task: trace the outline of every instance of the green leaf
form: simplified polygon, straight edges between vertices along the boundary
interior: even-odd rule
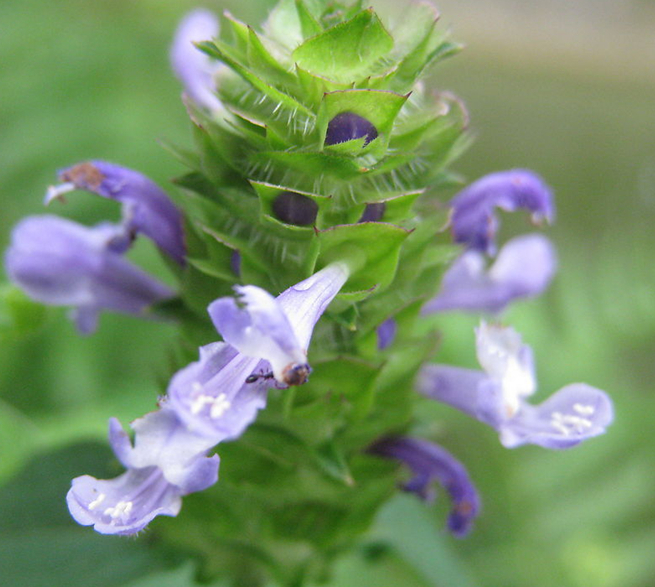
[[[329,78],[339,82],[346,82],[366,76],[375,64],[393,48],[393,40],[373,11],[369,9],[361,12],[349,21],[338,24],[315,37],[311,38],[295,49],[292,56],[299,66],[316,75]]]
[[[379,292],[391,282],[395,273],[400,246],[410,233],[393,225],[381,223],[362,223],[358,224],[337,226],[318,233],[321,248],[317,264],[319,269],[335,261],[344,260],[352,265],[353,271],[348,281],[344,287],[343,292],[359,291],[377,287]]]
[[[329,122],[337,115],[344,112],[351,112],[364,118],[373,124],[378,132],[378,138],[369,145],[367,149],[381,155],[385,152],[390,139],[395,119],[409,96],[397,94],[393,92],[364,89],[331,92],[324,95],[317,119],[317,128],[321,138],[321,145],[324,142]]]
[[[0,290],[0,342],[15,338],[26,336],[35,332],[43,326],[47,316],[47,309],[41,304],[33,301],[29,298],[17,287],[10,285],[1,285]]]
[[[83,444],[42,455],[32,460],[25,468],[23,472],[0,490],[0,576],[4,585],[47,587],[62,585],[73,587],[123,587],[128,581],[165,567],[166,557],[143,541],[126,541],[120,537],[99,535],[90,528],[78,526],[69,516],[64,500],[72,478],[84,473],[103,478],[112,478],[120,469],[107,464],[115,462],[108,449],[97,445]]]
[[[435,587],[474,587],[478,584],[473,580],[455,547],[455,543],[451,537],[435,528],[430,515],[429,507],[412,495],[399,494],[382,509],[373,529],[373,536],[389,544],[409,562]]]

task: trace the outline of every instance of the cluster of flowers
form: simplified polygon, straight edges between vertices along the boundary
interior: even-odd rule
[[[107,534],[133,534],[143,529],[156,515],[177,515],[184,495],[206,489],[218,480],[219,456],[209,454],[217,444],[238,438],[266,404],[268,388],[305,384],[311,369],[306,356],[315,324],[349,278],[350,270],[345,262],[335,262],[275,297],[253,285],[235,287],[238,298],[219,298],[209,305],[208,314],[223,340],[199,348],[199,359],[175,373],[157,410],[133,422],[134,443],[115,418],[110,421],[108,440],[127,472],[110,481],[84,476],[74,479],[67,504],[75,521]],[[123,222],[86,227],[55,216],[30,217],[16,226],[5,261],[9,277],[33,298],[47,304],[72,306],[79,331],[89,333],[95,329],[98,311],[106,309],[144,316],[153,304],[173,296],[174,292],[123,258],[137,235],[144,234],[183,269],[186,260],[181,214],[157,185],[136,171],[101,161],[91,161],[60,171],[61,184],[48,190],[46,203],[78,188],[121,202]],[[498,430],[502,443],[509,448],[530,443],[553,449],[568,448],[603,432],[612,419],[612,403],[603,392],[584,384],[568,385],[537,407],[524,401],[537,390],[532,352],[513,329],[483,322],[476,332],[477,352],[482,372],[445,365],[425,365],[417,376],[417,391],[426,397],[449,404]],[[450,202],[452,237],[464,250],[445,274],[439,294],[423,306],[424,314],[457,310],[499,314],[512,300],[539,295],[548,285],[557,267],[553,248],[545,237],[535,234],[512,239],[497,253],[495,242],[498,220],[494,209],[529,209],[534,222],[554,220],[552,192],[537,175],[524,169],[492,174],[470,185]],[[404,487],[425,499],[432,498],[430,485],[435,480],[442,484],[454,502],[447,526],[457,537],[466,534],[479,510],[479,497],[463,465],[444,449],[425,440],[391,435],[371,445],[369,453],[404,462],[414,475]],[[185,86],[187,99],[215,113],[222,108],[213,91],[215,66],[190,43],[217,35],[217,22],[211,13],[196,10],[181,23],[172,51],[173,67]],[[395,336],[395,323],[389,319],[378,328],[378,347],[388,346]]]

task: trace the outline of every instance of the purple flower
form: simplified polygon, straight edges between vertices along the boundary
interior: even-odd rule
[[[122,243],[124,234],[120,226],[104,224],[89,228],[69,220],[53,216],[36,216],[24,219],[14,229],[10,246],[6,253],[5,263],[9,278],[34,299],[46,304],[73,306],[75,320],[81,333],[89,333],[96,329],[98,312],[104,309],[138,315],[144,314],[153,303],[170,297],[174,294],[169,288],[140,270],[123,258],[115,249],[122,249],[122,244],[117,247],[116,242]]]
[[[589,438],[602,434],[613,419],[612,402],[604,392],[583,383],[571,384],[561,389],[540,405],[534,406],[525,400],[537,390],[532,349],[522,343],[520,335],[511,328],[483,323],[476,331],[478,360],[485,371],[465,369],[443,365],[428,365],[422,368],[418,381],[418,391],[428,397],[448,404],[495,428],[499,432],[501,443],[510,449],[528,443],[552,449],[570,448]]]
[[[257,286],[238,287],[244,307],[240,308],[233,298],[221,298],[209,305],[208,312],[227,343],[214,343],[200,348],[200,359],[181,370],[172,378],[167,391],[170,405],[189,429],[213,439],[215,443],[239,437],[266,403],[266,395],[272,377],[287,385],[297,385],[305,382],[310,370],[306,355],[314,325],[347,279],[348,271],[344,264],[337,263],[327,267],[305,280],[291,287],[275,298]],[[266,374],[272,366],[273,376]]]
[[[484,254],[476,250],[465,251],[453,264],[444,275],[440,291],[437,296],[427,303],[422,310],[423,314],[456,310],[472,311],[500,312],[512,301],[519,298],[527,298],[539,295],[547,288],[556,270],[556,257],[554,249],[549,240],[541,235],[534,234],[513,238],[501,249],[494,263],[487,269],[487,262]]]
[[[209,40],[218,36],[219,30],[219,23],[215,15],[205,9],[197,9],[188,13],[179,24],[175,34],[170,54],[171,64],[175,74],[183,84],[186,94],[195,104],[212,112],[220,111],[223,107],[216,95],[216,87],[214,76],[224,65],[212,59],[197,48],[193,43]]]
[[[199,348],[200,359],[177,372],[171,380],[167,392],[171,407],[190,430],[212,439],[215,443],[236,438],[242,434],[266,403],[267,382],[262,379],[252,383],[246,383],[246,378],[258,368],[263,372],[266,366],[265,362],[255,358],[246,357],[227,344],[218,342]]]
[[[412,469],[413,477],[402,487],[407,491],[413,492],[425,501],[433,501],[435,492],[430,485],[437,480],[448,493],[452,501],[452,508],[448,518],[448,527],[452,534],[458,537],[463,537],[470,531],[472,524],[480,509],[480,500],[464,466],[448,452],[440,446],[421,439],[405,437],[387,437],[377,442],[369,448],[369,452],[383,457],[397,459]]]
[[[206,489],[217,481],[219,461],[218,454],[207,458],[206,453],[213,443],[206,438],[190,433],[179,421],[173,412],[165,406],[158,411],[150,413],[132,423],[135,434],[134,447],[116,419],[110,420],[109,439],[116,456],[127,469],[126,473],[112,480],[99,480],[87,475],[74,479],[67,496],[69,510],[74,519],[82,525],[93,525],[96,531],[103,534],[129,535],[139,532],[157,515],[176,516],[181,508],[181,496]]]
[[[278,382],[288,385],[299,385],[306,382],[310,369],[307,363],[307,350],[314,325],[348,278],[349,270],[344,263],[334,263],[285,291],[276,299],[264,290],[255,286],[237,286],[238,302],[232,298],[221,298],[213,302],[208,309],[211,318],[224,340],[245,356],[268,361]]]
[[[60,185],[50,187],[45,198],[46,204],[68,192],[78,189],[87,191],[120,202],[123,208],[123,224],[130,233],[142,233],[154,241],[159,248],[180,264],[184,265],[185,247],[181,214],[162,189],[141,173],[124,167],[103,161],[94,160],[75,165],[59,172]]]
[[[465,245],[469,248],[490,254],[495,254],[495,236],[498,226],[498,219],[494,211],[495,206],[507,211],[514,211],[520,208],[530,210],[532,222],[539,223],[545,220],[549,223],[553,221],[555,212],[552,192],[542,179],[532,171],[517,169],[488,175],[478,180],[460,192],[450,203],[452,210],[451,221],[454,240]]]

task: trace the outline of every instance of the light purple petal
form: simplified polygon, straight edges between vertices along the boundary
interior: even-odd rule
[[[556,270],[556,258],[554,250],[549,240],[540,235],[527,235],[512,239],[502,248],[494,264],[487,271],[485,258],[483,254],[475,250],[466,251],[456,260],[443,277],[441,289],[437,296],[427,303],[422,310],[423,314],[459,310],[464,311],[497,313],[503,311],[509,303],[517,299],[534,297],[542,293],[548,286]]]
[[[572,447],[587,439],[604,433],[613,420],[613,407],[610,398],[602,391],[582,383],[565,386],[537,407],[525,403],[515,417],[507,421],[501,430],[501,441],[505,447],[511,448],[528,443],[542,446],[551,449],[563,449]]]
[[[186,94],[199,106],[212,112],[222,110],[222,105],[216,95],[215,74],[222,67],[221,63],[214,60],[194,46],[194,42],[207,41],[218,36],[219,30],[219,22],[215,15],[207,10],[198,9],[192,11],[185,16],[178,26],[171,49],[170,57],[173,70],[184,86]]]
[[[122,475],[112,480],[99,480],[87,475],[75,478],[67,495],[67,505],[72,516],[80,525],[93,525],[95,530],[102,534],[130,535],[139,532],[155,517],[159,515],[174,516],[178,514],[181,506],[180,489],[168,483],[158,468],[153,467],[145,469],[131,469]]]
[[[498,428],[506,418],[503,406],[502,390],[499,384],[490,379],[483,371],[460,368],[446,365],[426,365],[421,368],[417,381],[417,391],[428,398],[445,403],[473,417],[494,427]]]
[[[46,304],[76,306],[78,310],[76,319],[83,332],[89,332],[95,323],[95,316],[99,310],[105,309],[134,314],[142,314],[154,303],[172,296],[173,292],[167,287],[134,266],[113,250],[111,237],[112,231],[105,225],[90,228],[56,216],[39,216],[25,218],[14,229],[10,246],[6,253],[5,262],[9,278],[34,299]]]
[[[110,443],[120,461],[128,469],[123,475],[111,480],[99,480],[86,475],[73,480],[67,499],[69,510],[74,519],[82,525],[93,525],[96,531],[106,534],[133,534],[141,530],[157,515],[176,516],[181,506],[181,496],[205,489],[218,480],[219,455],[206,456],[207,451],[214,443],[208,439],[192,433],[185,428],[172,410],[165,406],[160,410],[146,415],[132,424],[135,434],[134,448],[116,418],[110,420],[109,433]]]
[[[324,312],[346,282],[349,275],[349,269],[345,264],[337,262],[329,265],[308,278],[289,288],[280,294],[276,299],[289,319],[301,348],[307,351],[315,325]]]
[[[154,466],[161,470],[164,477],[168,482],[180,488],[183,494],[203,489],[216,482],[217,465],[212,464],[217,457],[207,458],[203,455],[217,442],[204,436],[190,432],[177,417],[174,411],[164,404],[162,408],[132,422],[131,426],[135,432],[134,447],[125,458],[127,468],[140,469]],[[213,476],[207,479],[205,477],[207,467],[215,469]],[[110,441],[112,431],[110,428]]]
[[[460,192],[451,202],[452,212],[451,222],[455,242],[464,244],[471,249],[491,254],[495,253],[495,236],[499,221],[493,209],[497,207],[507,211],[514,211],[522,207],[530,211],[533,222],[538,223],[544,220],[552,223],[555,213],[552,191],[538,175],[529,170],[517,169],[508,171],[493,173],[478,180]]]
[[[289,365],[302,364],[306,363],[306,354],[299,344],[287,317],[275,298],[262,289],[255,286],[235,287],[239,296],[238,303],[232,298],[221,298],[211,303],[207,310],[215,326],[226,342],[248,357],[264,359],[270,362],[277,381],[284,382],[284,373]]]
[[[170,381],[167,393],[170,407],[191,431],[205,436],[216,443],[238,437],[255,418],[258,411],[266,405],[266,393],[270,384],[263,380],[252,383],[245,383],[246,378],[254,372],[265,372],[268,364],[255,358],[250,358],[238,353],[233,347],[223,343],[214,343],[200,348],[200,360],[189,365],[176,373]]]
[[[92,160],[59,171],[59,179],[63,182],[62,186],[51,188],[46,197],[46,203],[68,191],[75,189],[85,190],[121,203],[123,207],[124,224],[131,233],[140,232],[150,238],[164,252],[180,264],[184,264],[186,251],[182,223],[182,215],[162,189],[140,172],[104,161]]]
[[[448,493],[452,501],[452,507],[448,520],[448,527],[452,534],[458,537],[464,537],[470,530],[480,508],[479,496],[464,466],[447,451],[440,446],[421,439],[405,437],[388,437],[377,442],[368,449],[370,453],[399,460],[410,468],[414,476],[403,488],[414,493],[425,500],[433,500],[434,494],[431,484],[437,480]]]

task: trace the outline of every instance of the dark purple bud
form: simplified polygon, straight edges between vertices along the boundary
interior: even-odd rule
[[[318,206],[316,202],[308,197],[294,192],[286,191],[279,194],[274,201],[272,205],[272,209],[275,217],[284,223],[299,226],[306,226],[311,225],[315,222],[318,212]]]
[[[394,318],[390,318],[385,321],[377,328],[378,350],[383,350],[392,344],[395,338],[397,330],[397,324]]]
[[[356,139],[365,138],[364,146],[368,145],[371,141],[378,137],[378,132],[374,125],[365,118],[354,113],[350,112],[342,112],[333,118],[328,125],[325,141],[326,146],[334,145]]]
[[[230,260],[230,266],[234,274],[239,278],[241,274],[241,256],[239,250],[233,250]]]
[[[367,204],[363,213],[361,217],[358,221],[358,223],[369,222],[377,222],[381,220],[386,210],[386,205],[383,201],[379,203],[373,203]]]
[[[449,494],[452,502],[452,508],[448,518],[448,528],[455,537],[463,537],[468,533],[480,508],[480,501],[476,490],[470,479],[464,466],[447,451],[441,447],[425,440],[401,436],[383,438],[369,448],[369,453],[388,458],[399,460],[409,467],[414,476],[402,487],[407,491],[414,493],[424,500],[430,501],[435,497],[431,485],[432,481],[438,481]]]

